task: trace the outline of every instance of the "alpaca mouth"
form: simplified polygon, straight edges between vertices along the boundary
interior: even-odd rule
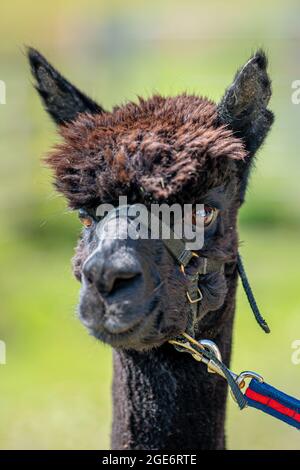
[[[134,327],[130,328],[126,331],[118,333],[112,333],[104,328],[98,329],[94,329],[90,332],[95,338],[108,344],[115,348],[133,348],[140,340],[140,335],[144,328],[146,321],[145,319],[141,319]]]
[[[155,317],[151,319],[147,317],[145,318],[141,318],[134,326],[130,328],[125,331],[117,333],[112,333],[103,327],[101,328],[89,328],[90,333],[97,339],[103,342],[108,344],[114,348],[133,349],[139,350],[140,349],[145,349],[147,342],[143,340],[149,335],[147,333],[152,322],[155,323]],[[148,348],[153,346],[153,341],[152,344],[148,344]]]
[[[160,325],[163,316],[159,306],[160,304],[158,296],[154,296],[146,305],[141,305],[139,313],[129,313],[120,312],[116,313],[110,309],[106,310],[105,314],[99,317],[95,311],[88,319],[79,314],[80,320],[92,336],[101,341],[110,345],[115,348],[134,349],[138,350],[152,347],[160,344],[164,341],[160,337]],[[151,336],[151,342],[149,339]]]

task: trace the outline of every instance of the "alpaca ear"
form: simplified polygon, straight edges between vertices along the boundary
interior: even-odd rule
[[[267,59],[265,53],[259,49],[250,59],[236,74],[233,82],[226,91],[224,96],[218,106],[218,113],[221,123],[228,125],[234,131],[235,135],[242,139],[249,155],[244,162],[238,162],[238,168],[241,180],[241,202],[243,201],[249,174],[254,155],[263,142],[273,122],[274,118],[273,114],[267,107],[271,94],[271,81],[267,73]]]
[[[27,54],[31,66],[31,70],[36,82],[35,87],[39,94],[47,111],[50,115],[56,124],[60,125],[71,121],[75,119],[79,113],[87,112],[92,114],[103,113],[104,109],[91,99],[81,92],[61,75],[56,69],[52,67],[44,57],[36,50],[32,48],[28,48]]]

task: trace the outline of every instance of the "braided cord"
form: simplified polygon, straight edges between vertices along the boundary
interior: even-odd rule
[[[270,333],[270,329],[267,323],[263,317],[262,316],[258,307],[252,290],[247,277],[243,264],[240,254],[238,252],[237,259],[237,264],[238,270],[242,283],[245,292],[251,308],[255,318],[260,327],[266,332],[264,333]]]

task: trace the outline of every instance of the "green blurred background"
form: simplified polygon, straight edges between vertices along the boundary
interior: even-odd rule
[[[266,336],[256,325],[240,289],[238,301],[232,367],[237,372],[246,368],[259,371],[273,384],[296,396],[300,394],[300,365],[292,365],[292,341],[300,338],[300,249],[300,159],[298,155],[300,107],[291,102],[292,82],[300,77],[299,21],[300,5],[290,0],[252,1],[132,1],[63,1],[5,0],[0,7],[0,77],[7,85],[7,104],[0,106],[0,147],[1,169],[0,196],[1,221],[0,226],[0,338],[7,344],[7,365],[0,365],[0,449],[91,449],[108,448],[111,413],[111,350],[90,338],[76,319],[75,308],[79,286],[71,275],[70,260],[79,230],[78,216],[67,211],[64,201],[53,192],[49,171],[42,166],[41,157],[57,139],[54,127],[44,112],[33,89],[23,49],[24,43],[38,48],[72,81],[107,107],[141,95],[148,96],[154,91],[173,95],[185,90],[202,94],[218,100],[237,69],[257,47],[264,46],[270,58],[270,73],[273,79],[273,95],[271,107],[276,113],[275,125],[257,160],[246,205],[242,210],[240,221],[242,252],[257,298],[272,328],[272,335]],[[300,449],[299,432],[251,409],[240,413],[230,401],[227,422],[228,447],[232,449]]]

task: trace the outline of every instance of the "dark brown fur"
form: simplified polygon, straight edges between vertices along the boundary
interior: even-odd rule
[[[67,198],[71,208],[79,208],[83,206],[94,207],[101,202],[116,202],[119,195],[127,194],[132,200],[150,197],[157,201],[192,202],[213,187],[229,182],[232,178],[232,167],[229,160],[240,160],[246,158],[246,152],[241,141],[233,136],[233,132],[224,125],[219,126],[216,105],[207,99],[186,95],[182,95],[174,98],[155,96],[147,101],[140,99],[139,104],[131,103],[101,115],[81,114],[74,122],[59,129],[64,140],[48,155],[47,162],[53,169],[56,179],[56,187]]]

